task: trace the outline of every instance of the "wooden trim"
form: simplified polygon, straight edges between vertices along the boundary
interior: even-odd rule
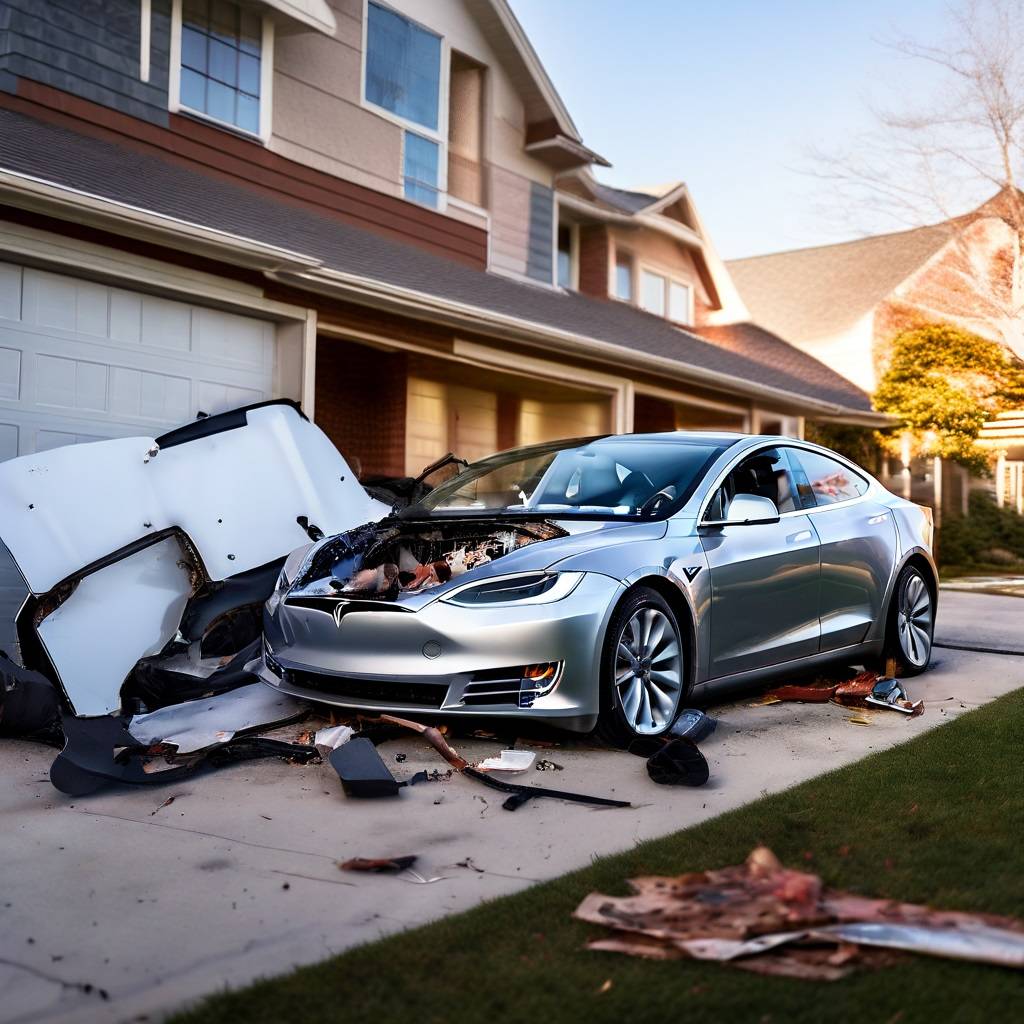
[[[268,151],[256,140],[250,140],[182,115],[170,114],[167,129],[27,79],[19,79],[17,96],[0,92],[0,106],[74,131],[125,146],[265,194],[300,207],[427,250],[477,269],[486,269],[488,232],[397,197],[389,196],[311,168]]]

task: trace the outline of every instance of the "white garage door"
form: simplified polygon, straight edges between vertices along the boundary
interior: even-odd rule
[[[132,435],[153,436],[193,418],[201,411],[210,414],[272,397],[275,344],[273,323],[7,263],[0,262],[0,460],[74,443]],[[24,595],[21,582],[5,550],[0,550],[0,648],[10,648],[13,636],[11,620]]]

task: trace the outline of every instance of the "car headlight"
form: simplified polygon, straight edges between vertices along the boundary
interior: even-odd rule
[[[455,589],[441,597],[442,601],[468,607],[477,607],[503,605],[545,604],[562,600],[570,594],[580,582],[584,572],[535,572],[493,578],[482,582],[468,583]]]
[[[266,609],[271,615],[276,612],[284,595],[298,575],[315,544],[309,544],[295,550],[288,555],[280,572],[273,591],[266,603]]]

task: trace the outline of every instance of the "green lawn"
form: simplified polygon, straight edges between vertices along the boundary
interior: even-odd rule
[[[901,966],[827,983],[763,977],[717,965],[692,962],[657,963],[586,951],[583,941],[600,930],[571,919],[571,912],[586,892],[624,893],[623,878],[644,873],[675,873],[740,862],[757,842],[769,845],[787,864],[815,869],[833,886],[947,908],[1024,916],[1024,760],[1024,691],[1018,691],[906,744],[624,854],[600,860],[583,870],[431,925],[356,949],[283,978],[210,999],[196,1009],[173,1018],[174,1024],[281,1021],[475,1024],[597,1022],[692,1024],[699,1022],[947,1022],[1019,1019],[1024,1012],[1024,975],[1006,969],[914,957]]]

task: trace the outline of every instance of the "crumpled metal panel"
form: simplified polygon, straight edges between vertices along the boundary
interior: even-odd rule
[[[264,564],[309,541],[308,534],[295,520],[302,515],[329,535],[384,516],[391,509],[369,497],[329,438],[291,405],[281,403],[245,410],[245,425],[213,433],[159,451],[153,438],[140,437],[81,444],[24,456],[0,464],[0,526],[2,537],[33,594],[45,593],[67,577],[150,534],[174,527],[180,528],[195,546],[211,579],[218,580]]]

